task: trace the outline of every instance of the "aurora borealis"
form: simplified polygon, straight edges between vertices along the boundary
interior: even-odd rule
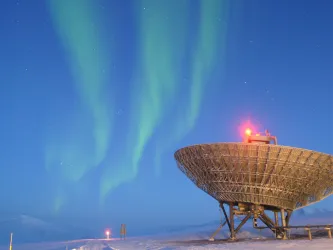
[[[297,1],[245,0],[61,0],[12,1],[5,0],[0,9],[3,24],[0,29],[3,40],[0,49],[0,100],[3,117],[1,126],[2,150],[0,180],[13,193],[5,192],[0,198],[9,209],[14,208],[23,213],[41,213],[56,217],[109,218],[115,223],[128,223],[147,226],[172,222],[186,223],[197,217],[199,211],[202,221],[216,218],[209,211],[218,211],[215,203],[195,188],[177,169],[173,154],[178,148],[191,144],[221,141],[240,141],[239,126],[249,120],[262,129],[268,128],[282,144],[307,148],[333,154],[332,113],[331,55],[332,45],[330,0],[323,0],[322,6],[316,5],[314,0],[307,1],[301,4]],[[323,143],[322,138],[331,138]]]
[[[163,122],[167,123],[165,115],[176,108],[177,99],[184,95],[188,99],[186,107],[176,114],[177,119],[175,119],[176,127],[168,126],[172,140],[179,140],[184,133],[192,128],[197,118],[206,80],[204,76],[209,75],[211,67],[216,61],[214,54],[219,50],[224,48],[224,38],[226,34],[226,28],[220,25],[221,19],[225,20],[228,10],[227,2],[223,3],[217,0],[211,1],[199,1],[197,6],[199,10],[197,26],[197,31],[190,39],[191,20],[190,6],[191,1],[180,1],[176,0],[160,2],[152,0],[148,1],[141,1],[137,21],[139,33],[138,49],[139,59],[135,72],[139,72],[132,85],[131,106],[135,112],[130,120],[138,126],[132,126],[129,133],[130,137],[130,142],[126,149],[132,154],[132,161],[120,166],[125,169],[119,170],[128,172],[121,176],[113,175],[106,175],[101,192],[104,194],[123,181],[134,178],[139,170],[139,163],[146,146],[149,142],[159,124]],[[179,88],[178,84],[184,72],[188,72],[192,83],[184,89]],[[184,59],[187,55],[191,60],[190,65],[184,66]]]
[[[77,181],[93,167],[104,167],[101,183],[101,199],[105,199],[108,192],[125,182],[130,181],[137,176],[141,159],[147,145],[150,141],[160,123],[166,122],[166,114],[176,108],[177,99],[182,95],[187,96],[187,105],[176,114],[175,125],[169,126],[171,142],[176,142],[188,131],[192,129],[200,112],[200,108],[208,75],[217,60],[217,52],[225,47],[225,40],[227,29],[228,1],[222,2],[218,0],[206,1],[198,1],[196,8],[191,10],[191,1],[187,0],[160,1],[150,0],[135,1],[134,7],[139,10],[135,15],[137,33],[136,40],[138,57],[133,67],[134,77],[130,85],[129,97],[131,109],[134,113],[129,114],[131,123],[136,124],[129,128],[129,135],[125,149],[131,157],[130,162],[127,158],[118,160],[120,167],[108,168],[102,164],[112,139],[112,108],[106,104],[105,91],[113,92],[113,82],[108,80],[103,68],[107,68],[114,59],[111,52],[107,58],[103,44],[100,29],[101,18],[92,1],[61,1],[50,1],[50,10],[53,22],[59,37],[67,54],[77,93],[82,103],[79,107],[80,111],[91,119],[91,125],[80,133],[73,132],[63,141],[52,142],[47,151],[47,167],[60,168],[61,175],[71,181]],[[185,71],[190,77],[190,84],[184,89],[179,88],[178,83]],[[86,151],[87,146],[82,143],[82,136],[86,139],[92,139],[93,143],[89,146],[91,154]],[[74,131],[80,126],[73,115]],[[163,153],[164,147],[159,147],[157,154]],[[185,65],[185,57],[190,58],[190,63]],[[117,27],[113,27],[109,32],[117,32]],[[160,172],[158,163],[156,173]],[[194,27],[197,32],[190,32]],[[115,93],[108,98],[115,98]],[[192,20],[195,14],[196,22]],[[104,87],[108,84],[109,88]]]

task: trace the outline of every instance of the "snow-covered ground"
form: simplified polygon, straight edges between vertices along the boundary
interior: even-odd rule
[[[9,218],[7,215],[5,220],[0,220],[0,238],[4,238],[3,242],[8,242],[9,238],[9,232],[14,232],[14,239],[13,250],[79,250],[109,250],[113,249],[126,250],[137,250],[144,249],[148,250],[161,249],[167,250],[176,249],[189,249],[193,250],[208,249],[233,249],[238,250],[242,249],[246,250],[263,249],[293,249],[298,250],[303,249],[326,250],[333,249],[333,240],[327,238],[327,233],[320,235],[314,235],[312,242],[306,238],[302,239],[281,241],[283,240],[275,240],[271,232],[267,230],[259,231],[253,228],[251,223],[247,223],[237,235],[239,241],[235,242],[227,242],[228,232],[225,226],[216,237],[217,241],[211,243],[207,240],[219,225],[219,221],[215,221],[199,225],[188,225],[164,228],[163,230],[158,230],[161,234],[151,236],[141,237],[130,237],[124,241],[119,239],[106,240],[104,239],[83,239],[84,234],[94,238],[94,234],[89,230],[57,225],[24,215]],[[333,219],[333,211],[317,211],[313,214],[299,214],[292,219],[291,224],[296,225],[317,224],[326,225],[332,223]],[[294,229],[291,233],[293,236],[298,235],[305,235],[304,229]],[[70,237],[77,240],[61,241],[62,237],[68,236],[69,232],[78,232]],[[8,250],[8,243],[6,244],[0,244],[0,250]]]
[[[125,241],[118,240],[82,240],[65,242],[45,243],[16,245],[13,249],[18,250],[65,250],[67,245],[67,249],[86,250],[117,250],[115,249],[124,250],[164,250],[183,249],[196,250],[213,249],[248,250],[286,249],[299,250],[303,249],[324,250],[333,249],[333,240],[321,238],[310,241],[306,239],[300,240],[291,240],[283,241],[279,240],[259,241],[248,241],[228,243],[229,242],[221,243],[217,243],[212,244],[208,242],[192,243],[185,240],[181,243],[178,242],[143,239],[137,238],[135,239],[129,239]],[[0,248],[2,250],[7,250],[8,246]]]

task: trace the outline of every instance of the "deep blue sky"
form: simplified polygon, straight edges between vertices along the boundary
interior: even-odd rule
[[[100,222],[107,226],[123,223],[134,229],[153,227],[161,225],[197,223],[218,218],[218,203],[198,189],[177,169],[173,156],[175,150],[184,146],[198,143],[241,140],[237,127],[248,119],[258,125],[260,130],[267,128],[278,137],[279,144],[306,148],[333,154],[333,91],[332,62],[333,2],[329,0],[239,0],[211,2],[154,0],[82,1],[68,0],[53,4],[45,0],[25,1],[3,0],[0,4],[0,146],[0,181],[1,185],[0,204],[2,212],[26,213],[34,216]],[[332,208],[333,197],[313,206]]]

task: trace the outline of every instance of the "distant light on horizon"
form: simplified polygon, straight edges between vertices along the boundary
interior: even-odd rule
[[[108,228],[105,232],[106,238],[108,241],[110,238],[111,233],[109,229]]]

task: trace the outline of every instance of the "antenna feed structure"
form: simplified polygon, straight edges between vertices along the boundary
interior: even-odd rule
[[[273,142],[274,145],[277,145],[277,138],[276,136],[272,136],[268,130],[266,128],[265,132],[263,132],[253,133],[251,129],[250,130],[249,128],[245,130],[245,133],[243,141],[244,143],[261,144],[270,144]]]

